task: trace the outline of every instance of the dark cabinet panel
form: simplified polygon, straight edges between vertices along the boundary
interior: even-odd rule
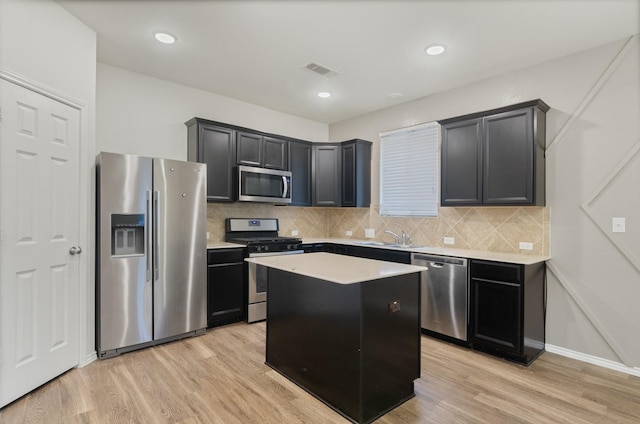
[[[188,130],[188,160],[207,164],[207,201],[214,202],[233,202],[236,196],[235,183],[236,177],[234,172],[235,164],[236,132],[231,129],[210,125],[201,120],[194,118],[186,123]]]
[[[267,168],[285,170],[289,170],[288,165],[288,141],[276,138],[264,136],[263,141],[263,166]]]
[[[273,169],[288,170],[292,172],[292,206],[333,206],[366,207],[370,206],[371,176],[371,142],[358,139],[351,140],[340,143],[313,143],[277,135],[264,133],[247,128],[221,123],[200,118],[194,118],[186,123],[188,130],[188,160],[207,163],[207,200],[213,202],[232,202],[237,200],[237,165],[253,166]]]
[[[266,349],[266,363],[273,368],[354,422],[369,423],[413,396],[413,381],[420,377],[420,340],[419,307],[420,280],[419,273],[402,275],[353,284],[339,284],[271,268],[268,275],[269,280]],[[391,310],[391,302],[402,307]]]
[[[482,119],[471,119],[442,126],[442,156],[441,173],[442,177],[441,202],[443,206],[482,204]]]
[[[208,253],[207,315],[207,327],[213,327],[243,320],[245,320],[246,293],[244,254],[243,249],[210,249]]]
[[[516,353],[521,353],[521,338],[520,334],[521,322],[521,284],[472,278],[473,292],[473,337],[477,340],[481,340],[496,345]]]
[[[411,253],[407,251],[402,251],[389,249],[385,249],[348,245],[346,248],[346,255],[385,261],[392,262],[410,264],[411,262]]]
[[[312,176],[314,187],[313,194],[314,206],[341,206],[341,148],[340,144],[319,143],[313,146],[313,159]]]
[[[484,151],[483,204],[504,203],[519,204],[534,204],[533,192],[534,158],[533,117],[533,107],[520,110],[493,115],[484,119],[484,130],[483,145]]]
[[[262,148],[263,137],[261,135],[252,133],[238,132],[237,135],[237,164],[260,167],[263,163]]]
[[[346,207],[369,207],[371,195],[371,147],[372,143],[364,140],[352,140],[342,143],[342,193],[341,206]]]
[[[473,348],[522,363],[529,364],[544,351],[545,337],[545,263],[526,265],[477,260],[470,260],[470,341]]]
[[[536,100],[498,109],[440,121],[442,128],[441,206],[486,205],[531,205],[544,206],[545,202],[544,186],[545,182],[544,155],[547,105],[540,100]]]
[[[289,165],[288,169],[292,172],[292,200],[291,205],[298,206],[312,206],[312,144],[307,142],[289,141]]]
[[[274,137],[264,136],[262,134],[246,132],[237,132],[237,164],[274,169],[286,170],[288,165],[287,160],[288,148],[287,150],[288,141]]]

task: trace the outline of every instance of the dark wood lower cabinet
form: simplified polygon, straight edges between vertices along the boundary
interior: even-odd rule
[[[527,265],[476,260],[470,261],[470,342],[473,348],[528,365],[544,351],[545,339],[545,263]]]
[[[266,350],[266,363],[354,423],[369,423],[414,396],[413,381],[420,377],[419,272],[358,283],[344,284],[332,282],[271,268],[268,275],[269,281]],[[397,309],[392,309],[391,303],[397,305]]]
[[[247,304],[244,256],[244,249],[239,248],[235,249],[212,249],[208,250],[207,317],[207,327],[213,327],[239,321],[246,319],[246,310]]]

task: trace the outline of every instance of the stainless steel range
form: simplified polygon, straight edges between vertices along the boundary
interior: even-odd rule
[[[279,223],[277,218],[226,218],[225,223],[225,241],[247,245],[248,257],[255,257],[298,254],[304,253],[300,238],[278,237]],[[267,269],[255,264],[248,264],[248,323],[266,320]]]

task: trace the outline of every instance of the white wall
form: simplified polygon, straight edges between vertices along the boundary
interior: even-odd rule
[[[328,141],[328,125],[282,113],[211,93],[132,72],[98,62],[97,83],[97,150],[187,160],[187,129],[184,123],[194,117],[198,117],[277,134],[313,141]]]
[[[93,269],[94,243],[93,232],[94,218],[93,167],[95,152],[94,124],[95,116],[96,33],[52,0],[0,0],[0,71],[5,77],[9,77],[59,96],[81,107],[80,174],[80,203],[80,237],[78,241],[84,252],[80,259],[80,274],[81,294],[86,304],[81,305],[81,333],[80,340],[82,348],[80,363],[84,364],[94,358],[94,273]]]
[[[547,114],[547,145],[554,144],[547,149],[547,202],[551,216],[549,273],[548,278],[547,343],[584,355],[589,355],[634,367],[640,367],[640,343],[636,340],[640,330],[640,310],[637,305],[640,298],[640,180],[640,49],[637,36],[631,40],[623,40],[542,64],[331,125],[330,139],[338,140],[358,137],[374,141],[372,191],[373,203],[379,202],[378,168],[379,156],[378,134],[383,131],[540,98],[552,107]],[[611,234],[611,216],[627,216],[627,234]]]

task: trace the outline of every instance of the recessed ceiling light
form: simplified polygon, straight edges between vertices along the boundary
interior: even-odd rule
[[[154,36],[156,40],[162,43],[167,44],[172,44],[176,42],[176,37],[168,33],[159,31],[154,33]]]
[[[327,98],[331,97],[331,93],[326,91],[322,91],[317,93],[317,96],[321,98]]]
[[[431,45],[425,49],[425,52],[429,55],[437,55],[441,54],[445,51],[445,47],[441,45]]]
[[[403,94],[399,92],[393,92],[389,94],[389,98],[390,98],[394,99],[399,98],[403,96]]]

